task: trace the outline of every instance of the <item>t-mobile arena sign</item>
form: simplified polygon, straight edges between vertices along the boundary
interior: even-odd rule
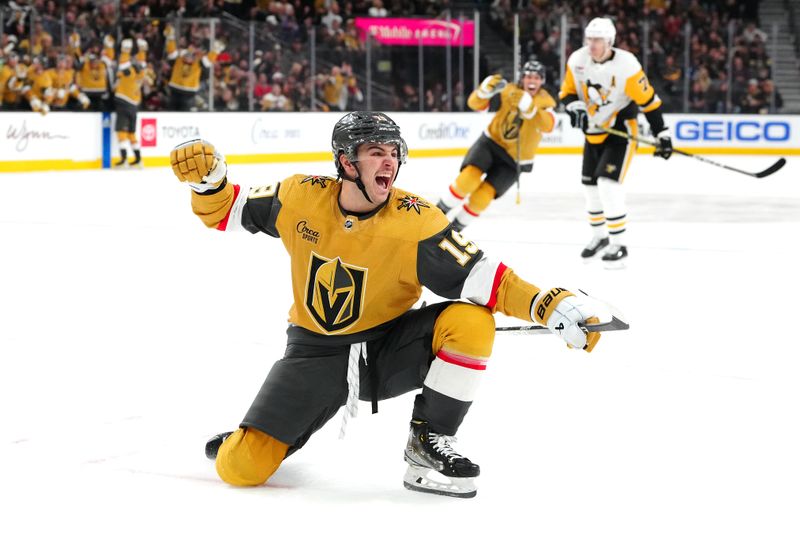
[[[452,46],[474,46],[474,22],[455,19],[450,21],[433,19],[391,18],[365,18],[359,17],[354,20],[361,40],[365,40],[368,33],[378,42],[385,45],[408,46],[418,46],[421,38],[423,46],[446,46],[448,42]]]

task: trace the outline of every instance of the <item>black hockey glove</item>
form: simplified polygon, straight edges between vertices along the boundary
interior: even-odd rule
[[[588,128],[588,116],[586,104],[580,100],[576,100],[567,105],[565,109],[570,118],[570,123],[572,127],[579,128],[585,132]]]
[[[665,160],[670,158],[673,152],[673,148],[671,138],[669,134],[668,130],[663,130],[656,136],[656,141],[657,145],[653,156],[665,158]]]

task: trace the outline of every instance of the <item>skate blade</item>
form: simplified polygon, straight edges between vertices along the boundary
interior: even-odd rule
[[[615,261],[602,261],[603,267],[607,270],[621,270],[626,268],[625,260],[617,260]]]
[[[477,490],[474,484],[475,478],[453,478],[445,476],[431,469],[409,465],[406,473],[404,477],[404,487],[409,490],[426,493],[461,498],[471,498],[476,496]]]

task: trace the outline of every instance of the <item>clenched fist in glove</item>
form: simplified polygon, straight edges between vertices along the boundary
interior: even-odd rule
[[[180,181],[185,182],[196,192],[201,193],[218,188],[222,180],[226,177],[227,167],[224,157],[209,142],[199,139],[195,139],[176,146],[171,152],[170,157],[172,169]]]
[[[575,100],[567,105],[565,109],[570,118],[570,123],[572,127],[579,128],[585,132],[588,128],[589,120],[586,103],[579,100]]]
[[[531,307],[531,316],[534,321],[546,326],[553,333],[565,341],[570,348],[578,347],[590,353],[599,340],[600,332],[587,332],[582,326],[588,324],[599,323],[599,320],[585,299],[575,295],[566,289],[555,288],[545,292],[540,293],[535,299]]]
[[[501,74],[495,74],[484,79],[478,89],[478,96],[484,99],[488,99],[499,93],[506,87],[507,83],[503,78]]]
[[[656,139],[656,148],[653,156],[669,159],[673,152],[672,141],[667,128],[657,134]]]

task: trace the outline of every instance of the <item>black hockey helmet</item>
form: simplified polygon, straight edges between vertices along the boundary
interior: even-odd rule
[[[349,113],[340,119],[334,127],[332,135],[332,150],[337,170],[341,177],[343,170],[338,156],[343,153],[353,163],[357,162],[357,149],[362,144],[370,142],[384,144],[396,144],[398,152],[398,160],[401,165],[407,161],[408,149],[406,143],[401,136],[399,126],[390,118],[386,114],[378,112],[357,111]]]
[[[536,73],[542,78],[542,83],[546,82],[546,70],[543,64],[538,61],[534,60],[528,60],[522,67],[520,74],[520,80],[524,75]]]

